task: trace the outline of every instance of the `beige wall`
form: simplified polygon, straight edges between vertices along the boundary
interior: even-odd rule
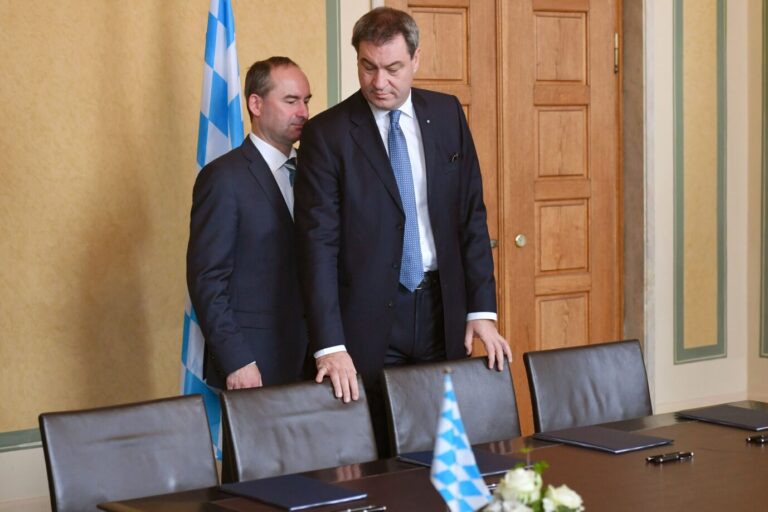
[[[759,36],[760,26],[752,21],[761,13],[759,0],[728,3],[727,28],[728,119],[727,124],[727,358],[677,365],[673,364],[673,152],[673,49],[672,2],[665,0],[646,0],[647,95],[646,99],[647,211],[646,282],[648,291],[646,307],[647,359],[655,410],[662,412],[693,406],[747,398],[766,398],[766,378],[756,376],[766,373],[766,360],[757,360],[759,314],[758,310],[759,262],[759,229],[752,220],[760,217],[759,193],[751,189],[759,188],[759,158],[755,158],[760,135],[755,133],[754,112],[759,110],[760,87],[748,79],[755,70],[750,67],[762,46],[747,43]],[[748,368],[751,378],[747,382]]]
[[[0,385],[0,432],[34,427],[41,411],[86,407],[177,394],[179,387],[179,361],[185,291],[184,261],[195,161],[208,0],[133,0],[129,2],[77,0],[0,0],[0,145],[2,186],[0,190]],[[314,0],[233,0],[241,79],[252,61],[274,54],[289,55],[304,67],[313,86],[312,112],[318,112],[327,106],[325,2]]]
[[[763,9],[765,4],[754,0],[750,2],[746,13],[748,32],[745,36],[744,45],[748,48],[747,57],[748,78],[743,87],[747,92],[749,103],[747,107],[748,147],[748,194],[747,199],[750,205],[747,226],[750,244],[747,256],[749,308],[747,312],[748,340],[759,340],[761,315],[760,296],[760,277],[762,270],[761,257],[762,220],[764,215],[761,211],[762,173],[762,151],[768,151],[768,148],[762,148],[762,125],[765,106],[762,104],[763,84],[762,55],[760,51],[763,45],[762,35]],[[768,402],[768,358],[760,357],[757,343],[750,343],[747,351],[748,363],[748,388],[750,398]],[[768,276],[763,276],[764,286],[768,286]],[[766,255],[762,257],[768,256],[768,241],[766,241]],[[764,209],[768,212],[768,204]]]

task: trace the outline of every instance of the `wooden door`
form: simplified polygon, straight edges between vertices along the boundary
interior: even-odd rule
[[[501,266],[505,336],[513,343],[516,360],[512,370],[526,432],[531,429],[527,381],[522,361],[523,352],[620,339],[622,322],[621,195],[619,174],[620,126],[619,94],[620,76],[614,66],[614,41],[619,28],[617,0],[513,0],[499,3],[502,22],[500,54],[501,91],[502,203],[501,241],[505,250]]]
[[[532,432],[531,406],[522,354],[528,351],[620,339],[622,326],[621,189],[619,162],[620,140],[619,75],[614,68],[614,42],[620,26],[618,0],[389,0],[386,4],[410,12],[420,26],[422,56],[415,86],[456,94],[465,109],[480,158],[491,239],[499,240],[494,252],[498,287],[500,331],[514,347],[513,375],[524,434]]]

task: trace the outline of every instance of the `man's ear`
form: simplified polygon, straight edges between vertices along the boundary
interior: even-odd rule
[[[413,58],[412,56],[412,63],[414,72],[415,74],[418,70],[419,66],[420,54],[420,47],[419,47],[415,50]]]
[[[259,95],[255,94],[251,94],[248,98],[248,104],[247,102],[249,112],[253,116],[259,117],[261,114],[261,109],[263,105],[263,99]]]

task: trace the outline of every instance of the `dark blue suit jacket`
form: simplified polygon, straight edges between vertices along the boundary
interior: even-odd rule
[[[368,104],[359,91],[343,102],[311,119],[304,127],[299,151],[297,180],[295,190],[295,213],[300,271],[312,351],[340,344],[345,344],[358,370],[366,379],[375,379],[383,365],[398,287],[403,235],[404,215],[396,182],[383,142]],[[429,212],[434,235],[443,301],[447,358],[459,358],[465,355],[463,342],[467,312],[496,312],[495,282],[478,159],[462,108],[454,96],[413,88],[412,99],[421,130],[425,154]]]
[[[194,186],[187,260],[187,282],[190,296],[206,341],[206,377],[209,384],[223,388],[227,375],[252,361],[257,361],[265,385],[296,381],[301,378],[307,349],[307,339],[297,275],[293,221],[277,184],[265,161],[250,139],[246,138],[242,145],[208,164],[200,172]]]

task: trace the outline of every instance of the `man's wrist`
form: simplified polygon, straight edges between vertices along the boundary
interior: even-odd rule
[[[478,320],[485,319],[494,321],[497,321],[497,313],[493,312],[473,312],[467,314],[466,321]]]
[[[343,351],[346,352],[346,347],[343,345],[337,345],[316,351],[313,355],[315,359],[330,354]]]

